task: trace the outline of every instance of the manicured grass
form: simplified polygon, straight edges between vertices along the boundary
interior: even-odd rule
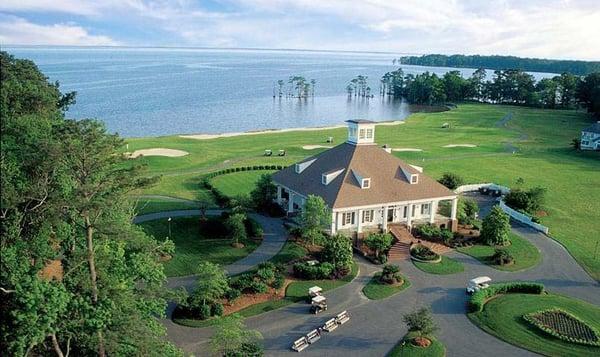
[[[280,252],[275,255],[270,261],[276,264],[285,264],[293,260],[301,258],[307,255],[308,251],[303,247],[295,242],[288,240],[284,245]]]
[[[289,284],[286,290],[286,298],[290,298],[294,301],[299,301],[303,300],[307,298],[308,290],[311,287],[316,285],[322,288],[324,292],[330,290],[337,288],[346,284],[350,282],[355,278],[358,273],[358,264],[354,263],[351,272],[346,276],[341,279],[335,280],[307,280],[297,281]]]
[[[551,336],[532,326],[521,317],[525,314],[558,307],[579,318],[600,332],[600,308],[582,301],[559,295],[506,294],[493,299],[486,303],[482,312],[469,314],[470,320],[485,331],[514,345],[539,353],[550,356],[600,356],[600,347],[586,346],[567,342]]]
[[[413,332],[409,332],[389,353],[386,357],[417,357],[421,356],[426,357],[442,357],[446,355],[446,351],[444,345],[439,341],[433,337],[429,336],[427,337],[432,341],[431,345],[425,348],[412,345],[409,340],[417,335]]]
[[[423,271],[431,274],[446,275],[458,273],[464,271],[464,267],[463,264],[451,258],[445,256],[441,256],[441,261],[438,263],[429,263],[414,261],[413,259],[413,264],[418,268]]]
[[[394,152],[395,155],[410,163],[424,167],[425,173],[437,179],[445,171],[458,173],[469,183],[492,182],[513,187],[519,178],[523,178],[525,188],[539,185],[548,188],[546,210],[549,215],[541,219],[543,224],[549,226],[552,236],[563,244],[577,260],[592,276],[600,281],[600,259],[594,258],[594,250],[598,240],[597,223],[600,219],[600,177],[597,173],[600,168],[600,152],[577,152],[570,147],[571,140],[580,135],[580,130],[592,122],[586,113],[576,111],[535,109],[521,107],[478,104],[461,104],[457,109],[440,113],[420,113],[411,115],[404,125],[376,127],[376,141],[395,147],[407,147],[422,148],[423,152]],[[302,150],[302,145],[323,144],[328,136],[333,136],[336,143],[342,143],[346,136],[346,128],[329,130],[285,132],[204,140],[187,139],[174,136],[169,137],[129,139],[129,150],[162,147],[184,150],[191,154],[181,158],[145,157],[139,159],[149,165],[150,174],[164,174],[163,178],[158,185],[143,192],[194,199],[198,193],[198,184],[202,174],[222,168],[258,164],[288,165],[323,150]],[[261,154],[266,148],[286,150],[286,157],[265,157]],[[499,127],[495,124],[510,111],[514,115],[507,127]],[[443,148],[444,144],[475,144],[475,148]],[[514,154],[504,145],[510,141],[520,150]],[[451,129],[442,129],[441,124],[446,122],[451,125]]]
[[[516,234],[510,233],[511,245],[506,247],[502,247],[500,248],[505,249],[516,259],[514,264],[502,266],[494,265],[490,258],[494,253],[496,248],[491,246],[483,245],[475,245],[471,247],[463,247],[456,249],[460,252],[467,254],[492,267],[500,270],[511,271],[515,271],[529,268],[538,264],[541,260],[541,255],[538,249],[533,245],[523,238]]]
[[[367,284],[362,290],[362,291],[366,297],[372,300],[377,300],[386,298],[391,296],[401,291],[406,289],[411,286],[410,281],[404,276],[402,276],[404,282],[400,285],[392,285],[381,283],[379,280],[381,273],[376,273]]]
[[[198,209],[197,203],[192,201],[184,201],[165,198],[148,198],[140,197],[135,200],[135,211],[136,215],[141,215],[158,212],[177,210],[181,210]],[[212,202],[212,198],[207,202],[211,202],[211,208],[216,207]]]
[[[256,170],[252,171],[245,171],[221,175],[216,177],[211,180],[212,184],[224,194],[229,197],[233,197],[242,195],[245,196],[249,195],[251,191],[255,188],[256,183],[261,176],[265,174],[270,174],[274,171],[268,170]]]
[[[167,276],[181,276],[194,274],[198,263],[202,261],[209,261],[218,264],[222,266],[230,264],[246,256],[256,249],[259,244],[252,240],[246,240],[242,242],[245,246],[244,248],[233,248],[231,245],[231,240],[222,236],[207,236],[205,232],[201,231],[198,221],[199,217],[177,217],[172,219],[171,226],[171,238],[175,244],[175,253],[172,259],[165,263],[165,272]],[[151,234],[159,241],[165,239],[168,235],[168,223],[167,219],[160,219],[139,224],[147,233]]]

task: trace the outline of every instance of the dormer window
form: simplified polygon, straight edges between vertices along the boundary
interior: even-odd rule
[[[323,185],[327,185],[330,183],[344,171],[343,167],[342,169],[335,169],[328,172],[322,174],[322,183]]]
[[[362,180],[362,185],[360,186],[364,189],[366,189],[370,188],[370,184],[371,182],[370,178],[367,178]]]
[[[411,184],[417,184],[418,182],[418,175],[416,174],[412,174],[410,180]]]
[[[315,159],[317,158],[295,164],[295,172],[299,174],[301,173],[308,167],[317,160]]]

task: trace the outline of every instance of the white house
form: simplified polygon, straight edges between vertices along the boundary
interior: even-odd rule
[[[456,216],[458,196],[454,192],[422,173],[421,169],[405,163],[375,143],[375,122],[363,120],[348,120],[348,140],[344,143],[295,164],[274,174],[272,179],[277,186],[277,201],[290,213],[301,210],[308,195],[317,195],[323,198],[332,211],[331,233],[342,232],[354,237],[363,237],[365,233],[380,230],[387,231],[390,225],[404,225],[409,229],[416,225],[430,223],[456,231]],[[450,217],[439,215],[438,207],[442,201],[450,201]]]
[[[600,120],[582,131],[580,148],[583,150],[600,150]]]

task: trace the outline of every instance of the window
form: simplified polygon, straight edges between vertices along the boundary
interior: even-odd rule
[[[430,204],[422,204],[421,207],[421,214],[424,215],[428,215],[430,212]]]
[[[373,129],[367,129],[366,132],[366,138],[368,139],[372,139],[373,137]]]
[[[363,214],[362,221],[363,223],[368,222],[372,222],[373,220],[373,210],[365,210],[364,212],[363,210]]]
[[[322,174],[322,184],[327,185],[327,176],[324,174]]]
[[[587,145],[585,146],[589,145],[589,141],[585,141],[585,140],[580,143],[583,145]]]
[[[408,216],[408,206],[404,206],[403,214],[403,218],[407,218]]]
[[[300,165],[299,164],[295,164],[295,171],[296,173],[300,173],[301,172],[300,167]]]
[[[347,213],[343,213],[342,221],[343,225],[349,225],[354,223],[354,212],[345,212]]]
[[[354,137],[355,139],[356,135],[356,128],[351,127],[350,129],[349,127],[349,135],[350,137]]]
[[[359,132],[359,139],[365,139],[365,129],[360,129]]]
[[[365,189],[369,188],[370,186],[370,179],[363,179],[362,182],[362,188]]]
[[[414,217],[415,217],[416,209],[416,205],[412,205],[412,211],[411,216]]]
[[[417,184],[418,182],[418,175],[414,174],[412,175],[411,176],[411,184]]]

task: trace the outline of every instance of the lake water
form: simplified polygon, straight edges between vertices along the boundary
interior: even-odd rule
[[[153,136],[190,133],[211,133],[234,132],[263,129],[337,125],[348,119],[361,118],[379,121],[403,119],[411,113],[410,108],[405,102],[384,100],[378,96],[379,80],[384,73],[399,68],[392,64],[392,59],[400,55],[382,54],[297,51],[186,49],[99,48],[39,47],[6,47],[3,49],[17,57],[32,59],[52,81],[59,80],[62,92],[77,91],[77,103],[66,113],[69,118],[96,118],[104,121],[111,132],[117,132],[126,137]],[[290,75],[300,75],[317,81],[314,96],[307,99],[287,98],[273,98],[273,91],[278,79],[286,80]],[[359,74],[366,75],[375,97],[369,100],[349,98],[344,90],[349,81]],[[420,73],[426,71],[442,74],[451,69],[401,65],[406,73]],[[463,74],[469,76],[474,70],[462,69]],[[550,75],[537,73],[537,79]]]

